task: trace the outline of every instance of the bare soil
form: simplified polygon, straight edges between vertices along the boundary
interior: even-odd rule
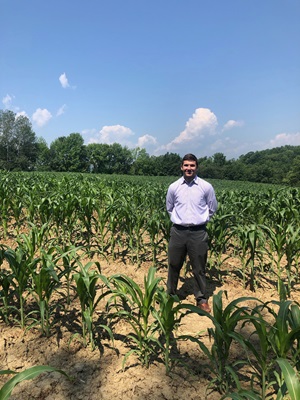
[[[20,383],[13,391],[11,400],[107,400],[111,399],[122,400],[177,400],[181,399],[198,400],[206,399],[219,400],[222,396],[216,391],[209,391],[208,386],[212,376],[209,362],[197,344],[187,341],[178,342],[176,351],[188,368],[178,364],[167,377],[163,362],[157,358],[148,369],[142,367],[134,355],[129,357],[123,370],[122,365],[124,356],[129,350],[126,338],[130,328],[122,321],[114,327],[115,339],[113,344],[107,335],[99,331],[99,347],[93,351],[89,346],[85,349],[78,337],[70,341],[75,331],[80,332],[80,321],[78,317],[78,300],[73,303],[68,311],[68,317],[58,313],[58,320],[50,337],[44,337],[37,328],[24,331],[15,326],[8,326],[0,320],[0,370],[10,369],[19,372],[36,365],[49,365],[64,370],[74,379],[70,380],[58,373],[45,373],[34,379]],[[243,296],[254,296],[264,301],[278,299],[276,288],[272,283],[262,282],[255,293],[243,288],[241,280],[235,274],[235,260],[226,260],[221,283],[212,270],[208,270],[208,290],[210,297],[222,290],[227,292],[228,298],[224,297],[224,304]],[[207,330],[212,324],[209,318],[191,314],[184,318],[176,335],[181,334],[198,335],[208,347],[210,343]],[[105,262],[101,260],[102,273],[107,276],[117,273],[125,273],[141,285],[150,265],[144,262],[138,270],[134,265],[118,261]],[[190,272],[183,272],[179,287],[179,293],[185,302],[194,304],[192,289],[192,278]],[[165,280],[167,275],[167,267],[160,267],[156,274]],[[233,348],[233,357],[238,360],[241,350],[237,346]],[[0,375],[0,387],[7,381],[10,375]],[[293,294],[299,301],[299,291]]]

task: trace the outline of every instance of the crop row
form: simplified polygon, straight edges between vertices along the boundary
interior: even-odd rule
[[[68,175],[48,174],[6,174],[0,175],[0,226],[4,238],[15,237],[24,241],[38,240],[39,247],[45,247],[47,242],[51,241],[62,247],[71,245],[82,246],[92,252],[113,259],[129,257],[138,267],[143,261],[152,261],[155,266],[166,263],[166,252],[171,224],[165,209],[165,197],[170,178],[162,180],[147,180],[122,177],[72,174]],[[208,226],[210,241],[210,263],[218,273],[224,266],[228,257],[234,257],[240,262],[237,270],[244,284],[254,289],[266,270],[272,274],[277,283],[279,293],[284,287],[288,292],[298,280],[300,245],[300,190],[295,188],[265,187],[261,185],[253,185],[246,190],[244,185],[240,188],[236,182],[235,189],[223,189],[221,182],[216,182],[216,191],[219,204],[218,212]]]

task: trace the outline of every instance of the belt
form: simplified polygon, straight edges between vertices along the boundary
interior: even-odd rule
[[[177,224],[173,224],[174,227],[179,230],[188,230],[193,231],[206,230],[206,226],[205,224],[199,225],[195,225],[185,226]]]

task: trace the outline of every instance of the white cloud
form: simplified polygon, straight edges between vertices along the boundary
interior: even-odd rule
[[[278,147],[288,145],[296,146],[300,145],[300,132],[295,132],[297,133],[281,133],[277,135],[276,135],[274,139],[270,140],[269,145],[272,147]]]
[[[61,106],[58,110],[56,114],[56,116],[59,116],[64,114],[67,106],[65,105],[67,104],[65,104]]]
[[[227,121],[223,127],[223,131],[229,130],[236,127],[240,127],[244,125],[244,122],[242,121],[231,120]]]
[[[14,98],[14,96],[10,96],[8,93],[2,100],[2,102],[4,106],[6,109],[10,108],[12,101]]]
[[[40,127],[44,126],[52,117],[52,115],[47,109],[43,109],[39,108],[33,113],[32,117],[32,121],[39,127]]]
[[[64,89],[70,87],[70,85],[69,85],[67,77],[65,73],[64,73],[60,75],[59,80],[61,84]]]
[[[146,134],[138,138],[137,147],[144,148],[150,145],[150,146],[157,145],[157,139],[154,137],[150,135]]]
[[[103,126],[101,130],[93,137],[89,139],[89,143],[104,143],[109,144],[118,143],[124,146],[125,145],[129,145],[130,143],[128,140],[128,138],[134,135],[134,134],[130,128],[120,125],[112,125],[110,126]]]
[[[216,115],[210,110],[206,108],[197,108],[191,118],[186,122],[185,129],[172,141],[166,145],[161,147],[166,151],[176,150],[183,145],[203,139],[207,135],[212,135],[216,134],[216,130],[218,123]]]

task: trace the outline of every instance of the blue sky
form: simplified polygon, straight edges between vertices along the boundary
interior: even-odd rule
[[[290,0],[92,0],[82,1],[0,0],[1,7],[0,20],[1,29],[0,56],[0,89],[1,109],[9,109],[29,117],[37,137],[43,137],[49,145],[57,138],[75,132],[81,133],[86,143],[119,143],[130,148],[144,147],[150,155],[164,154],[168,151],[183,154],[193,152],[199,157],[210,156],[220,151],[229,159],[254,151],[286,145],[300,145],[300,0]]]

